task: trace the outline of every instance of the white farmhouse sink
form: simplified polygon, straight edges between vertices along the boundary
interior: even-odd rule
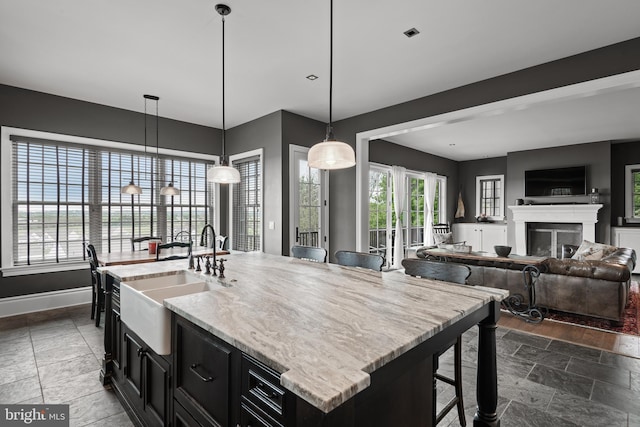
[[[142,340],[158,354],[167,355],[171,353],[171,338],[170,311],[163,306],[164,299],[176,297],[211,290],[210,285],[195,275],[181,274],[124,282],[120,283],[121,318]]]
[[[156,277],[126,281],[127,286],[139,291],[143,291],[167,287],[169,286],[182,285],[189,283],[199,282],[203,282],[203,278],[187,271],[180,271],[174,274],[170,274]]]

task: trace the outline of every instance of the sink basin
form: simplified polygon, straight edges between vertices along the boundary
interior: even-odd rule
[[[171,286],[181,285],[198,282],[203,282],[203,278],[186,271],[180,271],[175,274],[172,274],[149,278],[126,281],[127,286],[139,291],[143,291]]]
[[[190,274],[178,274],[168,276],[124,282],[120,283],[121,318],[146,344],[158,354],[167,355],[171,353],[171,321],[170,311],[162,305],[165,299],[211,290],[210,284]]]

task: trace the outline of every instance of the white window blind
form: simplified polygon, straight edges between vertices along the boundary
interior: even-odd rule
[[[261,171],[261,163],[259,155],[237,160],[233,162],[233,166],[239,170],[241,178],[241,182],[233,185],[233,230],[232,249],[242,251],[257,251],[261,250],[261,232],[262,228],[261,199],[262,184]]]
[[[156,235],[170,242],[179,231],[187,231],[194,238],[203,225],[211,221],[213,216],[213,185],[206,183],[206,170],[212,164],[206,161],[101,147],[21,136],[12,134],[12,178],[13,266],[84,260],[83,242],[92,243],[99,252],[117,252],[131,250],[131,237]],[[121,193],[121,187],[132,180],[142,188],[143,194],[133,196]],[[170,182],[182,190],[179,196],[160,196],[160,188]]]

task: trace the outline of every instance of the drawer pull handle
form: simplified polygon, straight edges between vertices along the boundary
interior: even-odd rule
[[[202,375],[196,370],[199,365],[200,364],[193,364],[190,366],[190,370],[204,382],[210,382],[214,380],[214,378],[210,376],[209,377],[205,377]]]
[[[278,397],[278,394],[272,390],[266,388],[265,384],[259,381],[256,385],[257,392],[261,394],[261,395],[270,399],[272,399]]]

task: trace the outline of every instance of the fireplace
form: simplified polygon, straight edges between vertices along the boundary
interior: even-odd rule
[[[527,254],[534,256],[561,258],[562,252],[562,246],[566,244],[575,245],[579,245],[582,240],[582,224],[568,223],[547,223],[531,222],[527,224]]]
[[[578,245],[583,239],[595,242],[595,225],[598,220],[597,215],[598,211],[604,205],[598,204],[566,204],[561,205],[530,205],[508,206],[513,213],[513,220],[515,224],[515,253],[523,255],[524,254],[531,255],[530,248],[528,244],[528,224],[572,224],[581,228],[581,237],[579,237]],[[558,236],[556,231],[556,247],[552,252],[551,248],[553,236],[551,231],[547,236],[549,240],[549,253],[558,256],[557,247],[557,242]],[[561,240],[568,236],[560,235]]]

